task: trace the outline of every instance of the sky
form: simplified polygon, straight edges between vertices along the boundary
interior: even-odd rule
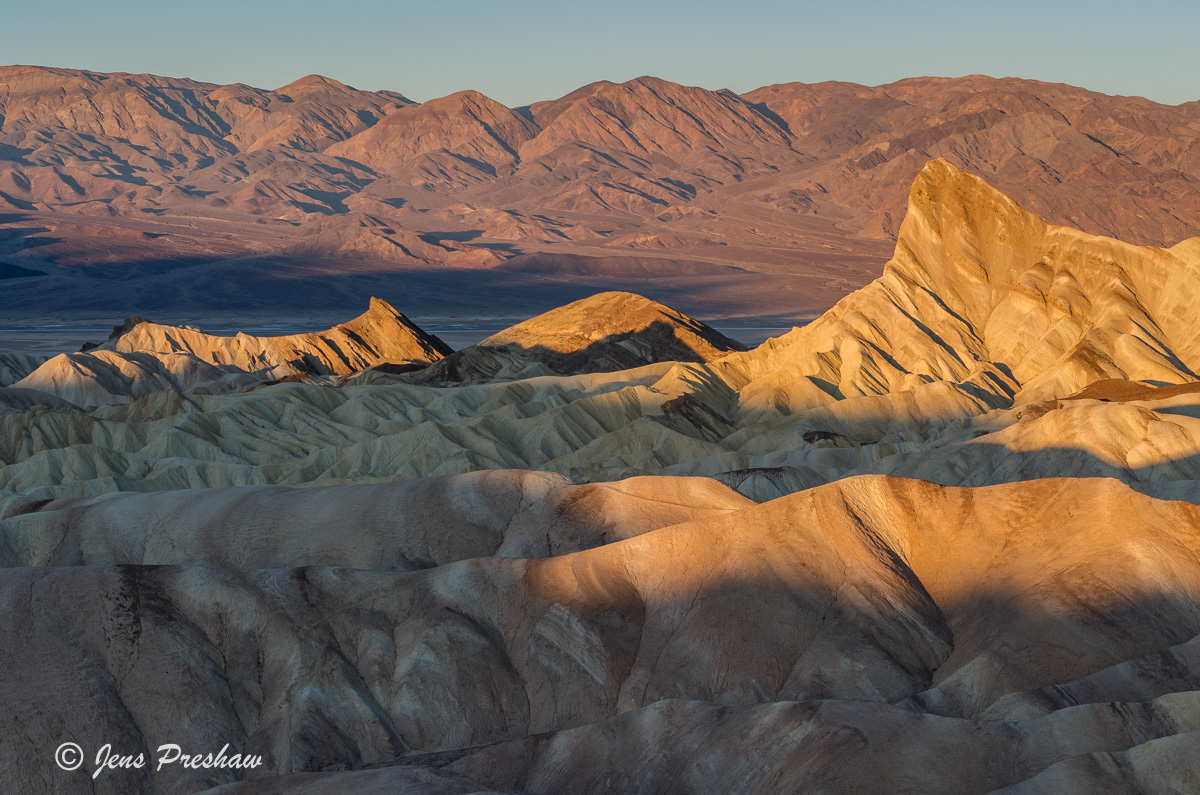
[[[200,0],[184,3],[156,0],[40,0],[3,9],[0,62],[154,74],[275,89],[307,74],[322,74],[362,89],[398,91],[419,102],[471,88],[512,107],[561,96],[595,80],[623,81],[647,74],[690,85],[741,92],[778,82],[840,80],[875,85],[913,76],[983,74],[1064,82],[1109,94],[1138,95],[1171,105],[1200,99],[1200,3],[1195,0],[1144,0],[1140,3],[1008,0],[1004,3],[860,0],[856,3],[691,0],[655,2],[555,3],[527,0],[446,0],[434,3],[370,0],[306,3],[301,0]]]

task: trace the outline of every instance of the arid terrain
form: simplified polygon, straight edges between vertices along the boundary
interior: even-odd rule
[[[86,350],[47,357],[0,355],[0,686],[0,765],[15,791],[217,793],[773,793],[1196,792],[1200,771],[1200,238],[1144,247],[1190,227],[1132,226],[1152,214],[1148,198],[1073,194],[1084,204],[1136,243],[1052,224],[945,158],[918,165],[885,267],[810,323],[749,350],[699,319],[643,296],[611,289],[536,315],[456,351],[404,314],[421,308],[393,300],[362,301],[359,317],[309,334],[220,336],[132,317]],[[306,166],[353,156],[380,175],[396,157],[423,164],[406,172],[474,191],[516,189],[542,157],[599,168],[601,143],[581,144],[605,93],[655,93],[640,83],[593,86],[557,103],[512,113],[471,95],[414,107],[393,96],[360,97],[365,114],[396,104],[376,125],[296,159]],[[762,128],[761,140],[730,136],[727,149],[685,148],[724,182],[687,201],[729,201],[768,157],[801,157],[801,106],[814,87],[775,88],[744,97],[701,95]],[[459,157],[372,147],[385,123],[425,130],[460,112],[482,119],[498,138]],[[296,139],[322,142],[353,130],[358,115],[270,127],[247,111],[247,131],[224,133],[243,153],[197,151],[198,173]],[[93,771],[91,755],[104,744],[152,757],[160,745],[261,756],[254,771],[174,766]],[[87,750],[81,770],[60,771],[51,754],[66,739]],[[216,117],[195,116],[180,139],[205,148]],[[858,230],[889,234],[885,215],[859,205]],[[829,85],[820,90],[887,105],[874,90]],[[339,212],[311,240],[349,240]],[[269,110],[271,98],[241,88],[221,90]],[[636,129],[613,121],[605,147]],[[852,148],[827,130],[824,145]],[[660,152],[637,157],[666,169]]]
[[[840,83],[774,85],[739,96],[645,77],[621,84],[595,82],[560,98],[511,109],[471,90],[417,104],[398,93],[362,91],[313,75],[274,90],[160,77],[10,65],[0,71],[0,316],[9,325],[83,324],[136,314],[160,321],[241,328],[283,322],[314,330],[340,323],[377,295],[424,323],[499,321],[497,329],[603,290],[631,291],[715,322],[788,328],[811,319],[881,274],[903,217],[908,187],[927,161],[938,157],[985,179],[1049,221],[1143,245],[1170,246],[1200,232],[1200,101],[1174,107],[1035,81],[979,77],[914,79],[877,87]],[[3,350],[28,353],[37,342],[10,329],[0,335]]]

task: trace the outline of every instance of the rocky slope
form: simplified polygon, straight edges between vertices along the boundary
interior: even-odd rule
[[[1168,245],[1197,233],[1194,205],[1197,119],[1196,102],[1171,108],[1137,97],[1112,97],[1064,85],[1025,80],[971,76],[962,78],[916,78],[874,88],[845,83],[772,85],[748,93],[745,98],[785,123],[800,150],[815,155],[822,163],[804,182],[803,191],[825,190],[837,202],[868,211],[863,223],[868,234],[894,236],[902,219],[903,197],[912,178],[930,157],[939,157],[975,172],[1049,220],[1138,244]]]
[[[842,300],[821,319],[742,354],[687,317],[638,297],[607,294],[539,316],[424,370],[401,366],[356,377],[337,390],[286,383],[235,394],[146,395],[127,407],[107,407],[87,416],[67,409],[32,412],[0,437],[0,488],[52,496],[256,483],[295,485],[429,476],[489,468],[536,468],[594,481],[648,474],[717,475],[754,497],[771,497],[854,473],[912,473],[948,485],[981,485],[1065,473],[1114,477],[1161,490],[1196,480],[1196,416],[1187,393],[1146,392],[1118,405],[1088,395],[1087,385],[1113,379],[1181,384],[1199,381],[1200,337],[1190,320],[1188,291],[1169,288],[1200,266],[1190,243],[1167,250],[1131,246],[1041,222],[985,183],[943,162],[933,162],[919,175],[895,254],[881,279]],[[195,361],[207,368],[226,366],[224,358],[198,359],[212,339],[225,345],[238,338],[140,338],[146,324],[91,355]],[[397,363],[437,354],[379,349],[370,356]],[[297,358],[290,343],[262,368]],[[342,372],[338,357],[326,357],[319,372]],[[263,416],[273,417],[269,438],[257,430]],[[550,379],[566,362],[577,375]],[[345,369],[366,369],[372,358],[366,355]],[[244,371],[260,368],[252,361],[231,362]],[[86,404],[82,396],[62,391],[68,401]],[[605,374],[616,365],[638,369]]]
[[[8,387],[25,377],[46,361],[47,357],[22,354],[0,354],[0,387]]]
[[[274,548],[269,569],[238,569],[217,543],[182,548],[188,567],[130,565],[125,540],[94,524],[107,545],[55,568],[5,568],[1,590],[10,616],[33,616],[8,625],[6,668],[15,673],[5,692],[9,736],[49,737],[63,699],[80,705],[73,716],[77,742],[154,748],[166,739],[191,746],[222,741],[266,758],[269,776],[372,763],[439,764],[488,788],[535,792],[624,790],[770,792],[780,787],[867,791],[981,792],[1013,785],[1046,792],[1048,780],[1075,792],[1132,778],[1196,775],[1191,735],[1200,725],[1193,670],[1167,672],[1140,662],[1171,647],[1187,648],[1199,630],[1196,506],[1147,498],[1112,480],[1049,479],[980,489],[959,489],[900,479],[861,476],[754,507],[709,487],[709,496],[651,479],[559,518],[539,506],[521,531],[569,545],[520,551],[526,558],[444,556],[407,575],[385,568],[287,567],[315,559],[301,547]],[[530,477],[414,483],[394,495],[410,509],[448,487],[474,500],[438,531],[446,543],[466,543],[494,509],[478,486],[529,497]],[[291,500],[285,492],[180,494],[193,523],[210,527],[233,515],[244,529]],[[190,793],[237,779],[230,771],[170,769],[105,773],[105,787]],[[6,535],[34,528],[41,512],[75,511],[75,527],[133,497],[119,497],[84,506],[48,506],[8,519]],[[327,563],[353,563],[356,543],[383,530],[379,519],[359,512],[327,554]],[[1091,754],[1153,755],[1158,760],[1070,781],[1062,767],[1086,767]],[[589,524],[625,526],[625,538],[573,553],[567,539]],[[18,786],[44,780],[46,762],[9,747],[5,763]],[[1039,688],[1089,677],[1099,682],[1063,707],[1038,696]],[[333,511],[362,500],[352,486],[315,496]],[[640,502],[659,514],[638,528],[625,518]],[[172,708],[182,697],[204,722],[180,721]],[[683,496],[701,499],[689,517],[667,503]],[[33,675],[16,651],[47,661]],[[411,543],[423,535],[415,523],[399,530]],[[921,760],[956,758],[953,772]],[[394,769],[392,787],[411,775]]]

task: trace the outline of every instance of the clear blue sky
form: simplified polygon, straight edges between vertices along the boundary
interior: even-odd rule
[[[471,87],[511,106],[557,97],[596,79],[623,81],[646,73],[686,84],[743,91],[776,82],[842,80],[874,85],[918,75],[954,76],[977,73],[1065,82],[1108,93],[1139,95],[1170,104],[1200,99],[1200,0],[975,2],[861,0],[857,3],[664,1],[591,3],[465,0],[422,3],[375,0],[337,0],[319,3],[270,0],[39,0],[3,9],[0,62],[160,74],[276,88],[310,72],[326,75],[363,89],[393,89],[421,101]]]

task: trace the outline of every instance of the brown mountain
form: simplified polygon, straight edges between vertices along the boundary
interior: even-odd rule
[[[542,132],[520,152],[529,172],[548,163],[558,166],[578,160],[580,152],[592,153],[591,163],[602,168],[616,159],[629,169],[684,170],[707,186],[772,172],[777,164],[801,161],[791,149],[788,134],[735,93],[682,86],[656,78],[642,77],[620,85],[604,81],[588,85],[558,100],[534,104],[529,110]],[[695,186],[677,185],[682,193],[694,192]]]
[[[313,300],[338,311],[362,303],[362,292],[421,291],[429,313],[447,312],[483,284],[473,315],[525,316],[603,289],[629,289],[707,316],[810,318],[878,274],[903,216],[908,186],[924,164],[937,157],[986,179],[1049,221],[1141,244],[1169,246],[1200,231],[1200,103],[1166,107],[1140,98],[1111,97],[1065,85],[985,77],[919,78],[873,88],[843,83],[775,85],[740,96],[644,77],[621,84],[596,82],[560,98],[513,110],[471,90],[416,105],[397,93],[360,91],[314,75],[273,91],[158,77],[18,66],[0,71],[0,258],[48,277],[12,279],[0,306],[8,314],[44,313],[64,291],[84,295],[72,310],[168,315],[186,312],[290,311]],[[459,272],[462,268],[489,269],[506,259],[540,262],[537,279]],[[358,230],[365,215],[416,245],[390,246]],[[330,287],[332,278],[369,271],[375,287]],[[627,273],[630,255],[657,263],[643,279]],[[64,228],[65,214],[91,216],[104,222]],[[366,243],[330,240],[330,218],[341,235],[363,237]],[[276,293],[244,288],[269,279]]]
[[[0,67],[0,111],[4,116],[4,142],[18,149],[29,149],[20,159],[39,166],[76,157],[85,165],[91,162],[127,165],[134,172],[163,175],[184,172],[206,165],[204,159],[254,151],[274,146],[308,152],[319,151],[372,125],[387,112],[410,103],[396,92],[360,92],[322,76],[308,76],[274,92],[239,85],[225,86],[147,75],[109,74],[25,66]]]
[[[536,135],[536,125],[504,106],[477,92],[465,91],[392,113],[371,130],[330,147],[329,154],[357,161],[382,174],[392,174],[417,186],[459,187],[493,179],[510,172],[517,161],[517,149]]]
[[[983,177],[1050,221],[1140,244],[1169,245],[1196,234],[1200,226],[1200,206],[1196,202],[1200,179],[1200,109],[1195,102],[1171,108],[1139,97],[1112,97],[1061,84],[973,76],[958,79],[918,78],[872,88],[842,83],[775,85],[750,92],[745,97],[787,124],[798,150],[815,156],[823,165],[805,178],[804,187],[820,185],[839,204],[866,212],[861,222],[867,235],[895,236],[902,215],[903,199],[914,175],[929,158],[940,157]]]

